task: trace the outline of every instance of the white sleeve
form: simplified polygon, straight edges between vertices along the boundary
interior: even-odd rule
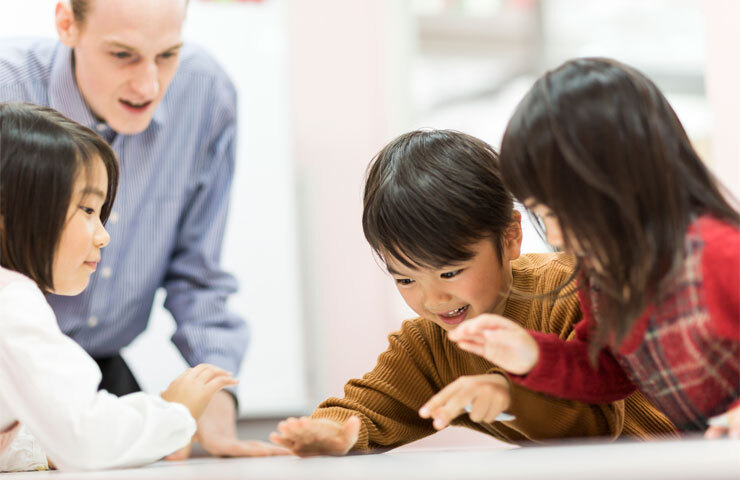
[[[15,282],[0,290],[0,403],[37,438],[51,460],[61,469],[95,469],[141,465],[155,461],[188,444],[196,429],[195,422],[186,407],[180,404],[167,402],[157,396],[141,393],[117,397],[104,391],[97,391],[101,376],[99,368],[81,347],[60,331],[53,312],[36,286],[29,282]]]
[[[0,472],[13,472],[43,470],[48,470],[47,457],[35,437],[29,433],[26,427],[21,424],[13,441],[7,448],[0,453]]]

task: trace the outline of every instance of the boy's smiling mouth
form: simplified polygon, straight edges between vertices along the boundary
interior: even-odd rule
[[[460,308],[441,314],[436,314],[440,320],[447,324],[451,325],[455,325],[461,323],[465,318],[470,305],[466,305]]]

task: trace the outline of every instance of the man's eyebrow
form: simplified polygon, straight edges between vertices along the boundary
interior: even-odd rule
[[[105,43],[109,46],[133,52],[135,52],[138,50],[135,48],[116,41],[109,41]]]
[[[183,44],[185,43],[181,42],[168,48],[163,51],[163,53],[166,52],[168,52],[179,49],[183,46]]]
[[[115,41],[111,41],[106,43],[110,46],[131,52],[138,53],[138,50],[135,48],[119,42]],[[170,52],[178,49],[183,46],[183,41],[177,44],[163,50],[161,53]]]

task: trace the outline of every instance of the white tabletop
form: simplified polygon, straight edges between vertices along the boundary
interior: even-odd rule
[[[251,480],[274,479],[418,479],[423,480],[450,479],[548,479],[587,480],[636,479],[704,480],[709,479],[740,480],[740,440],[713,440],[693,439],[669,442],[564,445],[549,447],[529,447],[511,450],[493,449],[425,450],[332,458],[326,457],[303,459],[292,457],[249,458],[235,459],[201,458],[180,462],[160,462],[142,468],[87,472],[38,472],[0,475],[1,480],[20,479],[29,480],[46,479],[50,480],[147,479],[246,479]]]

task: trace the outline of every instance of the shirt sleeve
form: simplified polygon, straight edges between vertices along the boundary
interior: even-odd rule
[[[188,444],[196,429],[195,422],[184,405],[164,401],[160,397],[142,393],[136,393],[119,398],[104,391],[97,391],[101,375],[96,363],[72,340],[59,330],[52,311],[39,290],[32,284],[14,283],[4,288],[0,296],[0,365],[0,407],[21,423],[36,437],[46,453],[59,469],[85,470],[142,465],[156,460]]]
[[[539,357],[536,366],[526,375],[511,375],[512,380],[525,387],[551,395],[563,398],[591,403],[608,403],[624,399],[637,389],[610,351],[606,348],[599,352],[595,368],[591,362],[589,356],[588,338],[592,322],[589,306],[585,300],[587,293],[579,292],[584,318],[574,328],[575,335],[570,340],[566,341],[555,334],[529,331],[539,346]]]
[[[173,314],[177,327],[172,339],[189,364],[212,363],[236,375],[248,344],[249,332],[246,322],[227,308],[227,297],[236,291],[237,283],[233,276],[220,269],[221,250],[227,215],[231,184],[235,164],[236,98],[233,88],[213,87],[218,98],[214,103],[214,115],[206,154],[208,167],[204,168],[181,219],[179,232],[164,283],[167,294],[165,307]]]
[[[352,449],[363,451],[393,448],[436,433],[431,420],[421,418],[418,413],[419,408],[438,391],[434,379],[438,375],[427,366],[434,364],[430,349],[418,348],[423,339],[411,326],[405,321],[401,331],[390,335],[388,349],[380,355],[375,368],[360,379],[352,379],[345,385],[343,398],[330,398],[321,403],[313,413],[312,418],[326,418],[342,423],[352,416],[358,416],[362,422],[358,440]]]

